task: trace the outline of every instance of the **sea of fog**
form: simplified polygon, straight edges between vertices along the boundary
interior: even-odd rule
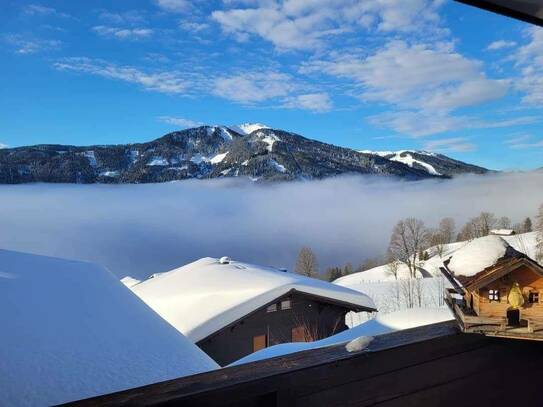
[[[352,262],[355,266],[366,258],[381,255],[386,248],[392,226],[401,218],[411,216],[422,218],[429,227],[445,216],[454,217],[459,225],[482,210],[495,212],[499,216],[509,216],[515,223],[526,216],[534,216],[539,205],[543,200],[543,173],[511,173],[480,176],[464,176],[449,180],[430,180],[411,182],[374,177],[341,177],[324,180],[273,184],[257,184],[241,179],[199,181],[195,180],[158,184],[134,185],[67,185],[43,184],[0,186],[0,248],[97,262],[106,266],[119,277],[127,275],[142,278],[152,273],[165,271],[205,256],[229,256],[237,260],[292,269],[301,246],[310,246],[316,254],[321,268]]]

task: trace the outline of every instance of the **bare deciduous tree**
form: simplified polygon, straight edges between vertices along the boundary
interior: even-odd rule
[[[427,248],[428,240],[428,234],[423,222],[415,218],[407,218],[398,222],[394,228],[390,239],[389,252],[395,259],[404,262],[408,267],[411,279],[416,277],[417,258],[420,251]]]
[[[506,216],[502,216],[504,217],[499,218],[496,224],[496,227],[499,229],[510,229],[512,228],[512,224],[511,219]]]
[[[438,231],[442,238],[442,243],[444,244],[453,243],[455,236],[455,231],[456,227],[454,219],[450,217],[446,217],[441,220],[439,224]]]
[[[312,250],[308,247],[302,247],[299,253],[296,264],[295,271],[300,274],[310,277],[315,277],[318,273],[318,265],[316,257]]]
[[[543,203],[538,209],[538,213],[536,217],[536,227],[535,231],[537,232],[537,237],[536,256],[536,260],[540,262],[543,261]]]

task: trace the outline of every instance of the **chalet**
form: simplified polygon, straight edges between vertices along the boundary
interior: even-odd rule
[[[203,258],[192,263],[165,273],[132,286],[131,290],[167,321],[196,344],[218,363],[223,366],[254,352],[269,346],[286,342],[305,342],[323,338],[346,329],[345,316],[349,311],[376,311],[373,301],[363,293],[323,281],[310,278],[283,270],[237,262],[229,259]]]
[[[537,262],[515,249],[499,236],[490,235],[473,241],[457,251],[445,262],[441,270],[455,288],[446,291],[446,298],[462,328],[466,332],[478,332],[493,336],[501,336],[543,340],[543,268]]]
[[[516,234],[516,233],[514,230],[510,229],[494,229],[490,230],[490,232],[491,235],[502,236],[512,236]]]

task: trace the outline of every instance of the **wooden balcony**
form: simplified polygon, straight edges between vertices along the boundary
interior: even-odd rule
[[[454,316],[463,332],[468,333],[478,333],[490,336],[524,339],[543,341],[543,321],[530,318],[520,318],[520,325],[511,326],[507,324],[507,317],[485,317],[479,316],[472,310],[466,307],[463,299],[461,299],[454,289],[445,289],[445,301],[452,311]]]

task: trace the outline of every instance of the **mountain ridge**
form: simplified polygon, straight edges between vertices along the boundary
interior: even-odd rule
[[[298,134],[278,129],[273,129],[261,124],[246,123],[238,126],[203,126],[171,132],[149,142],[127,144],[80,146],[45,144],[4,149],[0,150],[0,183],[9,184],[37,182],[92,183],[136,183],[159,182],[196,178],[247,177],[253,180],[270,181],[284,181],[300,179],[317,179],[351,173],[372,175],[393,176],[408,179],[445,178],[464,173],[486,173],[486,169],[452,159],[443,155],[432,153],[422,162],[422,153],[410,149],[411,158],[388,157],[378,152],[359,151],[310,139]]]

